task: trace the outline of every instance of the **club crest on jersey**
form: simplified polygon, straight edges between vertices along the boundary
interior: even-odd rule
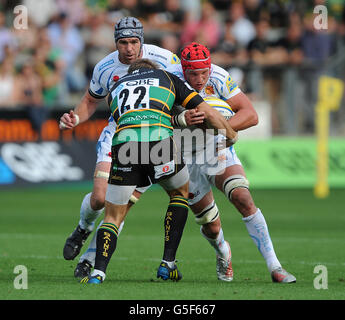
[[[206,94],[209,95],[216,93],[214,91],[214,90],[213,86],[209,85],[211,86],[206,86],[205,91]]]
[[[171,64],[179,64],[180,63],[180,59],[178,58],[176,54],[173,54],[171,62]]]

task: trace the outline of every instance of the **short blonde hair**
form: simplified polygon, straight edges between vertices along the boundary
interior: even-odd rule
[[[128,73],[131,73],[136,70],[141,68],[158,69],[159,69],[158,65],[154,62],[148,59],[139,59],[130,64],[130,66],[128,70]]]

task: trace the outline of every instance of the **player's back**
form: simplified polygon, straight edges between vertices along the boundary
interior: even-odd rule
[[[173,135],[173,128],[171,125],[171,117],[174,104],[180,104],[187,108],[194,108],[202,101],[201,97],[193,90],[189,88],[177,77],[163,70],[159,69],[148,59],[143,59],[136,64],[127,76],[121,77],[111,90],[108,101],[112,114],[117,125],[115,135],[126,129],[131,129],[134,136],[132,139],[139,141],[152,141],[161,140]],[[147,129],[144,136],[142,135],[144,126]],[[116,136],[113,141],[118,141]],[[135,135],[133,131],[136,131]]]
[[[160,140],[172,135],[171,116],[171,110],[175,100],[175,89],[168,75],[163,71],[159,69],[151,69],[143,68],[121,78],[110,91],[109,102],[111,112],[117,125],[116,130],[116,134],[125,129],[132,129],[131,134],[135,132],[136,137],[132,137],[133,140],[142,141]],[[142,135],[144,126],[148,129]],[[157,128],[159,128],[159,136],[154,136],[158,133]],[[126,130],[126,134],[130,131]]]

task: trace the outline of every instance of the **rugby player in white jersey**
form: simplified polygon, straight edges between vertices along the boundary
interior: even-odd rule
[[[166,69],[169,65],[179,63],[179,59],[176,55],[169,51],[153,45],[144,44],[144,34],[143,27],[140,21],[133,17],[124,17],[115,26],[115,32],[114,34],[117,50],[111,53],[103,59],[95,66],[89,88],[84,95],[81,101],[73,111],[63,114],[60,120],[60,129],[71,129],[80,123],[86,121],[94,112],[100,100],[105,98],[116,81],[127,73],[128,68],[130,64],[140,58],[146,58],[151,60],[158,64],[161,68]],[[77,227],[67,239],[64,248],[63,253],[65,260],[73,260],[79,253],[84,243],[94,228],[94,224],[99,215],[103,212],[110,168],[111,164],[111,143],[116,125],[111,115],[108,125],[103,130],[97,144],[97,159],[94,173],[93,188],[92,192],[86,194],[82,202],[80,212],[80,219]],[[84,277],[90,272],[95,253],[95,243],[81,257],[75,271],[75,277]],[[129,207],[136,202],[148,187],[135,190],[129,202]],[[121,231],[123,223],[118,230]]]
[[[190,175],[189,190],[189,205],[195,215],[196,222],[201,225],[200,231],[203,236],[216,251],[216,267],[218,279],[225,281],[232,281],[233,275],[230,246],[224,237],[218,210],[213,197],[212,186],[216,186],[232,203],[240,213],[250,236],[253,240],[265,260],[273,282],[288,283],[297,282],[295,277],[283,269],[275,253],[266,222],[261,210],[256,207],[249,190],[249,184],[240,161],[236,155],[235,149],[232,145],[222,153],[224,163],[222,172],[215,173],[213,169],[214,164],[217,160],[202,164],[196,164],[194,158],[192,163],[188,165]],[[214,96],[228,102],[235,114],[229,121],[232,128],[236,131],[244,130],[259,123],[257,114],[250,101],[247,97],[234,82],[228,72],[218,66],[211,64],[210,52],[204,45],[193,43],[183,49],[181,55],[181,64],[171,66],[166,70],[185,80],[203,97]],[[177,118],[175,115],[175,125],[191,124],[193,114],[183,111]],[[206,152],[202,150],[194,150],[194,152]],[[187,150],[183,153],[186,157]],[[214,141],[215,137],[210,137]]]

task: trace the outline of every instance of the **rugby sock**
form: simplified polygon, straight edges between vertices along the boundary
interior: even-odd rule
[[[95,264],[95,260],[97,241],[96,242],[97,237],[97,233],[98,232],[95,232],[89,245],[87,249],[84,254],[80,257],[79,262],[84,262],[82,261],[87,260],[93,267]],[[118,230],[118,238],[124,225],[124,220],[120,225],[119,229]],[[98,226],[97,229],[97,231],[98,231],[100,227],[103,223],[103,219]]]
[[[256,213],[247,217],[242,218],[245,223],[246,227],[251,238],[252,238],[258,249],[264,258],[266,262],[268,268],[270,272],[274,269],[282,266],[276,256],[271,239],[270,238],[268,228],[264,217],[259,209],[257,209]]]
[[[96,220],[103,211],[103,209],[94,211],[91,207],[90,201],[91,199],[91,193],[88,193],[84,198],[81,205],[80,212],[80,219],[79,224],[81,228],[88,231],[92,231]]]
[[[117,239],[118,235],[118,229],[116,225],[111,223],[103,223],[97,232],[97,245],[96,252],[95,269],[101,271],[105,273],[107,267],[112,255],[116,248]]]
[[[213,239],[206,236],[203,232],[203,226],[200,227],[200,232],[202,235],[210,244],[215,250],[218,255],[227,260],[229,256],[229,251],[228,247],[225,242],[224,236],[222,228],[221,227],[218,235],[216,239]]]
[[[164,244],[164,248],[163,261],[175,261],[176,252],[180,242],[183,232],[184,227],[187,219],[188,213],[188,199],[181,196],[176,196],[171,198],[166,214],[164,221],[165,239]]]

